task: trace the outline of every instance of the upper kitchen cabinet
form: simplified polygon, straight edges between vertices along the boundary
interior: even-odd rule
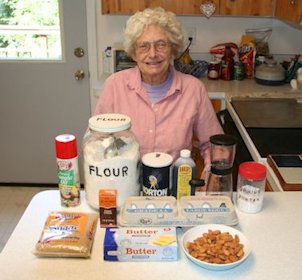
[[[179,15],[201,15],[200,7],[202,3],[208,2],[204,0],[130,0],[102,0],[102,14],[132,14],[139,10],[143,10],[146,8],[151,7],[149,8],[160,6]],[[275,0],[210,0],[216,7],[214,14],[215,15],[245,16],[274,16],[274,4]],[[284,2],[283,0],[279,2]]]
[[[102,14],[132,14],[139,10],[144,10],[145,8],[149,8],[156,7],[160,6],[167,10],[171,11],[177,14],[190,15],[201,15],[200,6],[203,1],[201,0],[185,0],[187,1],[181,0],[102,0]],[[214,14],[218,14],[219,10],[219,4],[220,0],[215,0],[211,1],[216,5],[216,10]]]
[[[241,16],[273,16],[274,14],[274,0],[220,0],[220,6],[219,10],[220,15]],[[282,0],[281,0],[280,2],[286,2]]]
[[[301,23],[302,19],[302,0],[276,0],[276,5],[275,16],[295,23]]]
[[[198,0],[185,0],[187,1],[181,0],[163,0],[162,3],[162,7],[179,15],[181,14],[186,15],[201,15],[201,7],[200,9],[201,4],[206,1]],[[211,2],[215,5],[216,9],[213,15],[218,15],[219,13],[219,4],[220,0],[212,0]]]
[[[136,12],[140,10],[141,11],[148,7],[151,8],[161,6],[163,6],[163,0],[102,0],[102,14],[133,14]]]

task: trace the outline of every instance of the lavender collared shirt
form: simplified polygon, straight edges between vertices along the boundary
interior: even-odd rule
[[[192,150],[192,138],[194,133],[199,140],[201,156],[204,158],[205,164],[210,164],[210,148],[209,137],[215,134],[221,134],[223,131],[218,121],[204,84],[198,79],[192,76],[177,71],[171,66],[169,71],[173,71],[173,83],[163,99],[152,105],[146,92],[142,84],[140,69],[136,67],[118,72],[112,75],[106,80],[95,109],[95,114],[112,113],[118,113],[128,115],[131,119],[131,130],[136,136],[140,146],[141,156],[150,152],[163,152],[171,154],[174,159],[178,158],[181,149],[188,149]]]

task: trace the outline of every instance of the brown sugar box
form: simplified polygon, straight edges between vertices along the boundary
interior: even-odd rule
[[[108,227],[115,227],[117,224],[117,190],[115,189],[100,189],[99,192],[99,204],[100,222],[100,226],[105,228]]]

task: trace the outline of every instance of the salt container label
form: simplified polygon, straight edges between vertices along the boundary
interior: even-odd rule
[[[143,195],[146,196],[165,196],[169,195],[170,179],[170,166],[158,168],[150,167],[143,164]]]

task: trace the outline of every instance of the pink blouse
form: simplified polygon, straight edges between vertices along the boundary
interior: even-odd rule
[[[209,137],[215,134],[219,134],[223,133],[204,85],[200,80],[192,76],[176,71],[172,66],[173,76],[173,81],[171,86],[165,97],[157,103],[152,105],[142,84],[139,68],[137,67],[115,73],[107,79],[96,106],[95,114],[112,113],[119,113],[127,115],[131,118],[131,129],[136,136],[140,146],[141,155],[151,152],[163,152],[171,154],[174,159],[178,158],[181,149],[192,149],[192,140],[193,132],[197,137],[200,144],[200,151],[206,165],[210,163],[210,150]]]

